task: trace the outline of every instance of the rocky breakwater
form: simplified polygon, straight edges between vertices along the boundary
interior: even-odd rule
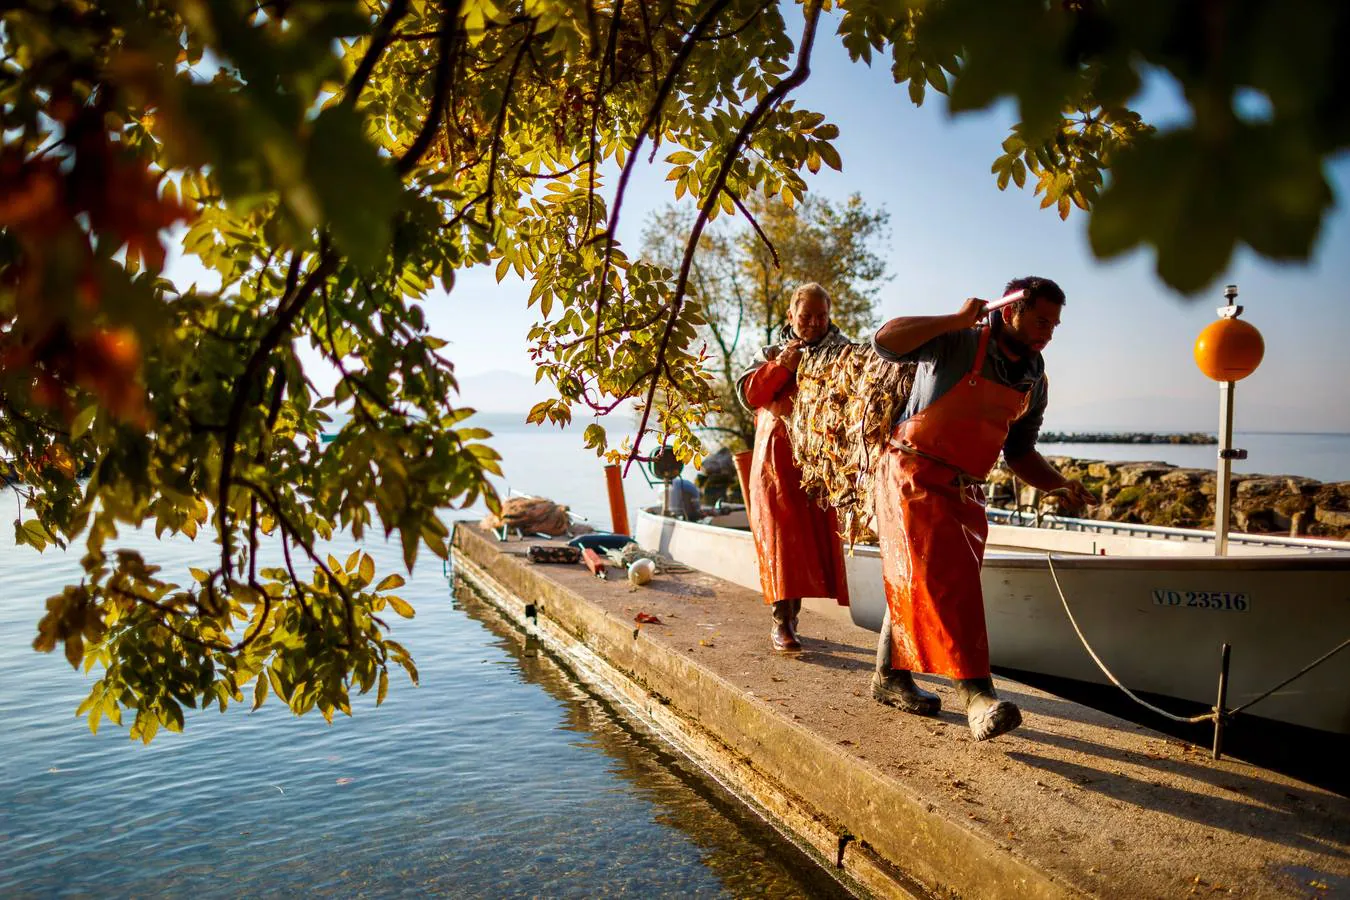
[[[1212,529],[1214,524],[1216,473],[1210,470],[1180,467],[1160,462],[1110,462],[1050,456],[1046,459],[1065,476],[1079,478],[1100,501],[1079,515],[1102,520],[1188,528]],[[1331,538],[1350,541],[1350,482],[1322,482],[1298,476],[1234,475],[1233,480],[1233,529],[1241,532]],[[991,506],[1058,512],[1056,499],[1015,480],[1011,472],[1001,465],[989,476]]]
[[[1042,443],[1145,444],[1202,445],[1217,444],[1217,439],[1214,435],[1203,433],[1105,432],[1043,432],[1038,439]]]

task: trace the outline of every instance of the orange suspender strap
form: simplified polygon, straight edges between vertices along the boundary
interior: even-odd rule
[[[967,376],[973,381],[981,372],[985,358],[990,337],[990,327],[986,325],[981,328],[981,332],[973,366]]]

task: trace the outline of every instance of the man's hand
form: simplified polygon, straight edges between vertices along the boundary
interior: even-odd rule
[[[977,298],[968,298],[955,316],[957,328],[962,329],[972,327],[979,323],[986,314],[987,302]]]
[[[793,339],[788,342],[777,356],[775,361],[780,365],[795,373],[801,358],[803,342],[797,339]]]
[[[1063,485],[1053,492],[1059,499],[1061,504],[1072,510],[1081,510],[1084,506],[1095,505],[1097,501],[1096,496],[1077,479],[1066,479]]]

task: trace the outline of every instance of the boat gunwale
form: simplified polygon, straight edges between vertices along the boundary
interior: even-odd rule
[[[1211,556],[1203,555],[1099,555],[1020,549],[1011,551],[991,550],[985,555],[985,565],[994,568],[1019,569],[1048,569],[1050,558],[1057,569],[1109,571],[1114,570],[1221,571],[1282,571],[1301,570],[1317,572],[1350,571],[1350,544],[1345,549],[1326,552],[1300,552],[1284,554]],[[663,528],[667,522],[711,536],[737,535],[750,540],[750,531],[661,516],[644,509],[638,515],[652,517]],[[860,544],[846,550],[846,554],[876,558],[881,553],[876,545]]]

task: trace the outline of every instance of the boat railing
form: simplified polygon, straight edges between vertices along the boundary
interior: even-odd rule
[[[1213,544],[1215,537],[1213,531],[1069,517],[1048,513],[988,507],[986,513],[992,523],[1086,533],[1158,538],[1177,541]],[[1307,550],[1350,551],[1350,542],[1298,537],[1241,533],[1229,533],[1229,543],[1257,547],[1298,548]]]

